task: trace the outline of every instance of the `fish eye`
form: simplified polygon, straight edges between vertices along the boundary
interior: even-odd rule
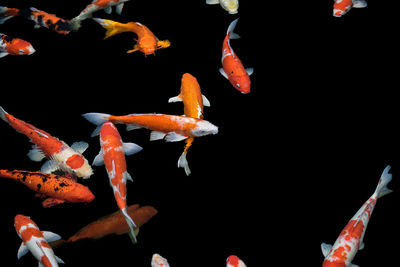
[[[19,53],[22,54],[24,53],[24,50],[23,49],[19,49]]]
[[[240,88],[240,84],[238,83],[236,83],[236,85],[239,89]]]

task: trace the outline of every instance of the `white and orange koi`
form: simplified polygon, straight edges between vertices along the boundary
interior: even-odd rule
[[[234,255],[232,255],[228,257],[226,262],[226,266],[229,267],[246,267],[246,266],[243,261],[236,256]]]
[[[220,4],[224,10],[228,11],[229,14],[238,14],[239,2],[238,0],[206,0],[206,3],[212,5],[216,4]]]
[[[112,12],[112,7],[116,5],[116,13],[120,15],[122,11],[125,2],[130,1],[128,0],[94,0],[92,3],[87,6],[86,7],[78,16],[74,17],[71,21],[71,26],[74,31],[76,31],[80,28],[81,24],[82,21],[88,18],[91,18],[93,13],[98,11],[101,10],[105,10],[106,13],[109,14]]]
[[[325,259],[322,266],[325,267],[355,267],[357,266],[351,263],[358,250],[363,249],[364,245],[363,240],[367,226],[377,201],[381,197],[393,191],[389,189],[388,190],[387,185],[392,179],[392,174],[389,174],[390,166],[387,166],[384,170],[382,174],[377,187],[375,191],[372,195],[363,205],[351,219],[342,231],[333,246],[323,243],[321,245],[321,249]]]
[[[236,19],[229,25],[226,36],[223,42],[222,51],[222,65],[223,67],[219,69],[220,73],[227,79],[230,81],[230,82],[236,89],[245,94],[250,92],[250,88],[251,82],[249,76],[254,72],[253,68],[249,68],[245,69],[241,61],[234,52],[230,44],[230,39],[238,39],[240,36],[232,32],[236,26],[238,19]]]
[[[26,41],[19,38],[10,37],[10,36],[0,33],[0,58],[1,58],[8,55],[29,55],[34,54],[35,50],[30,43]]]
[[[125,155],[132,155],[143,149],[134,143],[123,143],[119,133],[114,124],[110,122],[105,122],[101,128],[100,133],[100,139],[101,149],[99,153],[96,157],[93,163],[94,166],[105,165],[114,194],[114,196],[118,206],[122,213],[130,229],[129,235],[133,243],[137,243],[134,231],[137,226],[127,212],[127,207],[126,198],[127,194],[126,185],[127,180],[133,181],[127,170]]]
[[[203,106],[210,106],[210,103],[206,97],[202,95],[200,86],[196,78],[192,74],[186,73],[182,75],[180,93],[178,96],[170,98],[168,101],[169,103],[174,102],[182,101],[184,105],[184,112],[185,116],[186,116],[198,119],[203,119]],[[183,152],[178,161],[178,167],[183,167],[187,176],[191,173],[186,157],[189,148],[194,140],[194,137],[190,137],[185,140],[186,144]]]
[[[126,124],[128,131],[141,128],[152,130],[150,137],[150,141],[164,139],[168,142],[180,141],[190,137],[198,137],[218,133],[218,127],[205,120],[181,116],[161,114],[152,113],[150,114],[131,114],[123,116],[114,116],[109,114],[99,113],[87,113],[82,115],[90,122],[98,126],[92,134],[92,136],[98,135],[102,124],[108,121],[112,122],[115,124]]]
[[[64,263],[61,259],[54,255],[54,253],[51,247],[47,242],[52,242],[61,239],[60,235],[47,231],[40,231],[38,226],[29,217],[22,215],[16,215],[14,220],[14,224],[16,231],[18,235],[23,241],[18,251],[17,257],[19,259],[30,251],[35,258],[39,261],[39,267],[58,267],[58,263]]]
[[[16,118],[8,113],[0,106],[0,118],[6,122],[18,132],[27,136],[34,145],[32,149],[29,151],[28,156],[32,161],[40,161],[45,158],[50,159],[41,167],[41,172],[50,173],[59,169],[65,172],[70,173],[82,178],[88,178],[93,174],[92,169],[82,154],[87,149],[88,145],[86,142],[76,142],[70,147],[64,142],[44,131],[39,129],[34,126]]]
[[[158,254],[156,253],[152,255],[151,266],[152,267],[168,267],[170,266],[167,260]]]
[[[352,8],[364,8],[367,6],[367,2],[364,0],[335,0],[333,7],[333,16],[336,17],[340,17],[344,15]]]

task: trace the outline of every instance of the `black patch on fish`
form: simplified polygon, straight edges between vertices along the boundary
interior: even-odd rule
[[[69,186],[69,185],[63,182],[62,181],[59,185],[60,187],[64,187]]]
[[[39,191],[42,185],[41,184],[37,184],[37,187],[38,191]]]
[[[59,191],[59,187],[55,187],[54,190],[55,192]]]
[[[37,23],[42,26],[46,26],[46,25],[43,20],[43,15],[39,15],[37,18]]]

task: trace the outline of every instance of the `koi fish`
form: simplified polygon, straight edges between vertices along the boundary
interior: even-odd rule
[[[54,137],[44,131],[39,129],[34,126],[16,118],[8,113],[0,106],[0,118],[6,122],[17,131],[27,136],[34,145],[32,149],[29,151],[28,156],[32,161],[40,161],[45,157],[49,159],[41,168],[41,172],[50,173],[59,169],[85,179],[90,177],[93,173],[88,161],[81,154],[87,149],[88,145],[86,142],[76,142],[70,147],[65,143]]]
[[[92,14],[100,10],[105,10],[106,13],[109,14],[112,12],[112,7],[116,5],[116,12],[119,16],[121,13],[125,2],[130,1],[128,0],[93,0],[93,2],[87,6],[86,7],[80,14],[71,20],[71,25],[74,31],[77,31],[81,26],[81,22],[86,19],[92,17]]]
[[[205,96],[201,94],[201,90],[200,86],[195,77],[188,73],[184,73],[182,77],[181,82],[181,90],[179,95],[171,98],[167,101],[170,103],[174,102],[183,101],[184,107],[184,112],[185,116],[186,116],[198,119],[203,119],[203,106],[210,106],[210,102],[208,100]],[[180,157],[178,161],[178,167],[184,168],[186,175],[189,175],[191,172],[186,158],[187,152],[192,143],[194,139],[193,137],[190,137],[185,140],[186,144],[184,151]]]
[[[367,226],[377,201],[381,197],[393,191],[389,189],[388,190],[387,185],[392,179],[392,174],[389,174],[390,166],[387,166],[384,170],[382,174],[377,187],[375,191],[372,195],[363,205],[351,219],[342,231],[333,246],[323,243],[321,245],[321,249],[325,259],[323,263],[323,267],[355,267],[357,266],[351,263],[357,251],[363,249],[364,245],[363,240]]]
[[[236,256],[234,255],[232,255],[228,257],[226,262],[226,266],[229,267],[246,267],[246,266],[243,261]]]
[[[34,54],[35,50],[30,43],[26,41],[21,39],[8,36],[4,34],[0,33],[0,58],[1,58],[10,54],[11,55],[29,55]]]
[[[14,220],[14,224],[16,231],[18,235],[23,241],[18,251],[17,255],[18,259],[25,255],[30,251],[33,255],[39,262],[39,267],[58,267],[58,263],[65,263],[61,259],[56,256],[48,243],[49,242],[57,240],[61,238],[59,235],[48,231],[40,231],[39,228],[31,218],[23,215],[16,215]]]
[[[35,22],[35,28],[45,27],[46,28],[54,31],[60,34],[66,35],[71,31],[71,27],[69,22],[52,14],[39,10],[31,6],[29,9],[24,9],[20,10],[16,8],[0,7],[0,24],[9,19],[16,16],[20,15]]]
[[[13,179],[23,184],[32,190],[38,192],[37,196],[45,198],[48,197],[42,204],[45,208],[66,202],[74,203],[85,202],[87,203],[93,201],[94,196],[88,187],[78,183],[72,179],[66,177],[48,173],[17,170],[10,171],[8,170],[0,170],[0,178],[6,178]]]
[[[54,248],[58,247],[67,243],[72,243],[80,240],[89,239],[99,239],[113,234],[120,235],[129,233],[130,229],[126,222],[125,218],[122,214],[120,210],[118,211],[103,217],[87,225],[81,229],[75,234],[66,240],[58,240],[49,244]],[[145,206],[141,207],[137,204],[127,207],[127,212],[130,217],[134,220],[137,226],[135,229],[135,236],[138,236],[139,228],[149,221],[158,211],[154,207],[150,206]]]
[[[340,17],[347,13],[352,7],[357,8],[364,8],[367,6],[367,2],[364,0],[335,0],[333,8],[333,16],[338,17]]]
[[[170,266],[167,260],[158,254],[157,255],[156,253],[152,255],[151,267],[168,267]]]
[[[138,22],[121,23],[110,20],[103,19],[97,18],[93,18],[97,22],[107,30],[106,33],[105,39],[111,36],[124,32],[134,32],[138,37],[137,42],[132,49],[127,51],[127,53],[131,53],[136,51],[140,51],[146,55],[155,54],[155,51],[162,48],[166,48],[170,46],[170,41],[166,40],[161,41],[144,25]]]
[[[233,86],[238,90],[243,93],[250,93],[250,86],[251,82],[249,76],[254,72],[253,68],[249,68],[245,69],[242,64],[240,60],[233,51],[232,47],[230,45],[230,39],[237,39],[240,37],[236,34],[232,32],[236,26],[238,19],[236,19],[229,25],[226,36],[223,42],[222,51],[222,62],[223,68],[219,69],[220,73],[227,79],[228,79]]]
[[[212,5],[216,4],[220,4],[224,10],[228,11],[229,14],[236,14],[238,13],[239,1],[237,0],[206,0],[206,3]]]
[[[127,171],[125,155],[132,155],[143,149],[134,143],[123,143],[119,133],[114,124],[110,122],[105,122],[101,128],[100,133],[100,139],[101,149],[99,153],[95,158],[93,164],[95,166],[105,165],[110,180],[110,184],[113,190],[115,199],[119,208],[121,211],[130,229],[130,236],[133,243],[137,242],[134,232],[136,225],[127,212],[126,197],[127,194],[126,189],[126,180],[134,181],[133,180]]]
[[[180,141],[190,137],[198,137],[218,133],[218,127],[205,120],[198,119],[182,116],[159,114],[132,114],[124,116],[114,116],[109,114],[99,113],[87,113],[82,115],[90,122],[98,126],[92,134],[92,136],[98,135],[102,124],[108,121],[112,122],[115,124],[126,124],[128,131],[141,128],[146,128],[152,131],[150,135],[150,141],[164,139],[168,142]]]

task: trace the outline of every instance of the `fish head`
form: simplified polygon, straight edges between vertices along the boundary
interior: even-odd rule
[[[230,14],[237,14],[238,12],[239,3],[238,0],[224,0],[220,1],[222,7]]]
[[[18,38],[14,38],[16,39],[13,39],[12,44],[10,47],[10,50],[11,54],[18,55],[30,55],[34,53],[35,51],[35,50],[32,45],[28,42],[24,40]]]
[[[230,81],[233,86],[242,93],[245,94],[249,93],[250,92],[250,88],[251,82],[249,77],[247,73],[242,74],[244,75],[233,75],[230,77]]]
[[[333,16],[338,17],[340,17],[346,14],[353,6],[353,0],[336,0],[333,7]]]
[[[88,187],[78,183],[75,183],[75,185],[74,189],[69,192],[66,197],[66,199],[68,202],[77,203],[88,203],[93,201],[95,197]]]
[[[14,225],[17,232],[20,237],[20,231],[23,226],[24,228],[30,226],[36,228],[38,228],[34,222],[30,219],[30,217],[19,214],[15,216],[14,221]]]
[[[213,134],[217,134],[218,132],[218,127],[209,122],[205,120],[199,120],[196,125],[196,127],[190,132],[194,135],[192,136],[198,137]]]
[[[85,179],[89,178],[93,173],[93,171],[87,160],[80,154],[78,153],[73,153],[66,161],[65,163],[76,176]]]
[[[326,260],[324,261],[322,266],[325,267],[345,267],[347,266],[345,262],[341,261],[334,261]]]
[[[158,254],[153,254],[151,263],[151,267],[169,267],[169,264],[166,259],[161,256]]]
[[[243,261],[236,256],[234,255],[232,255],[228,257],[226,261],[226,266],[229,267],[246,267],[246,266]]]

